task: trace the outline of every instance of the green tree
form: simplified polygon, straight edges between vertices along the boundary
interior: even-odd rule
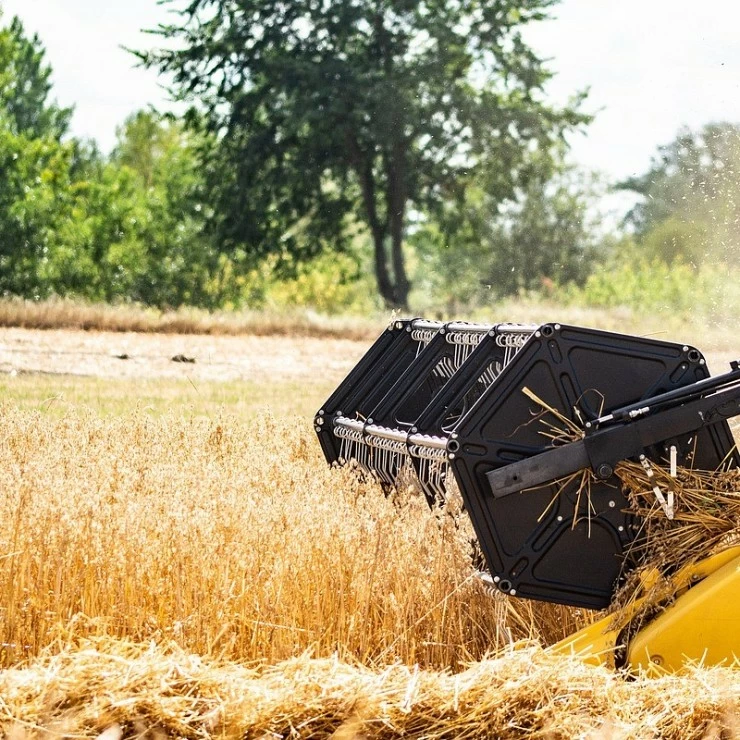
[[[186,130],[181,122],[170,120],[150,111],[141,111],[128,118],[118,132],[118,142],[111,158],[111,167],[134,175],[140,211],[135,228],[139,243],[145,245],[143,257],[124,268],[126,249],[118,248],[116,261],[132,279],[128,290],[130,297],[145,303],[163,306],[190,304],[214,308],[228,301],[238,302],[238,287],[232,264],[214,248],[212,239],[204,230],[208,209],[204,201],[202,172],[197,153],[204,143],[201,136]]]
[[[624,181],[619,187],[636,193],[642,198],[629,214],[627,220],[634,227],[638,243],[648,259],[660,259],[669,263],[677,260],[698,266],[710,260],[719,260],[737,264],[740,260],[737,246],[740,242],[740,125],[729,123],[712,123],[695,132],[685,129],[668,145],[661,147],[650,168],[644,175]]]
[[[524,189],[521,197],[503,217],[489,226],[485,241],[491,248],[491,256],[484,275],[494,294],[508,295],[586,279],[598,251],[600,239],[597,215],[589,213],[596,200],[591,191],[591,183],[586,181],[575,170],[565,169],[553,178],[532,178]]]
[[[513,197],[518,186],[526,185],[528,152],[548,152],[565,131],[586,121],[576,102],[561,110],[543,104],[541,92],[551,73],[521,38],[521,27],[543,17],[556,0],[443,1],[439,0],[343,0],[339,2],[248,0],[168,0],[180,4],[179,22],[158,28],[166,47],[140,55],[145,64],[171,76],[176,97],[195,102],[220,142],[204,162],[214,205],[216,233],[224,248],[257,258],[276,253],[285,265],[312,256],[325,247],[343,249],[359,222],[369,231],[374,247],[374,267],[379,291],[388,305],[407,306],[409,287],[404,248],[410,214],[436,215],[451,199],[461,199],[471,182],[485,191],[493,207]]]
[[[178,123],[164,120],[152,112],[135,113],[121,128],[117,150],[108,158],[102,156],[94,144],[65,138],[70,112],[51,101],[51,69],[44,61],[44,48],[37,37],[27,38],[19,20],[0,30],[0,281],[0,293],[42,298],[54,293],[108,301],[124,299],[165,306],[187,303],[215,307],[239,293],[229,262],[215,250],[203,231],[206,212],[202,204],[202,176],[196,152],[196,138]]]
[[[481,304],[526,291],[547,291],[571,282],[580,283],[586,278],[597,260],[602,258],[608,241],[597,205],[601,189],[597,179],[561,162],[554,170],[548,157],[544,162],[533,159],[531,177],[504,209],[496,212],[484,191],[470,190],[465,205],[450,210],[451,227],[440,229],[436,224],[419,230],[412,238],[421,260],[420,271],[429,293],[439,297],[450,314],[469,304]],[[464,229],[458,228],[460,219],[465,223]]]
[[[12,294],[30,297],[44,297],[46,291],[39,273],[39,264],[48,257],[59,211],[58,196],[66,186],[72,149],[49,137],[33,138],[13,132],[4,111],[0,110],[0,171],[2,175],[0,182],[0,294]]]
[[[28,39],[19,20],[15,17],[9,26],[0,28],[0,170],[2,177],[0,184],[0,292],[39,297],[46,292],[39,270],[40,263],[48,257],[59,207],[58,196],[66,185],[73,152],[71,146],[59,142],[67,127],[71,111],[61,108],[49,100],[51,68],[44,63],[44,50],[37,36]]]
[[[52,87],[51,79],[52,69],[44,60],[45,50],[38,36],[28,37],[19,18],[14,17],[9,26],[0,30],[0,108],[5,114],[5,123],[14,133],[26,135],[31,138],[50,137],[58,140],[67,132],[72,112],[72,108],[62,108],[49,99]]]

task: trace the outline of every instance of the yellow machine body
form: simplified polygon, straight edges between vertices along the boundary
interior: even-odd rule
[[[614,667],[616,650],[623,649],[626,656],[626,667],[651,673],[677,672],[688,664],[733,666],[740,660],[740,546],[734,546],[681,569],[668,580],[661,582],[655,573],[643,577],[642,595],[620,610],[575,633],[551,648],[555,652],[577,655],[588,662]],[[627,629],[645,613],[646,607],[658,611],[642,625]],[[626,645],[622,643],[624,636],[630,634]]]

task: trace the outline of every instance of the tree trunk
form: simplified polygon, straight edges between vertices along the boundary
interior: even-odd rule
[[[393,285],[388,267],[388,262],[385,241],[384,228],[380,233],[373,230],[374,260],[374,264],[375,274],[379,292],[386,305],[390,307],[395,307],[395,290]]]
[[[377,211],[375,185],[372,168],[372,162],[368,157],[359,173],[364,205],[374,245],[374,266],[378,289],[385,303],[391,306],[394,302],[394,288],[391,278],[385,244],[387,229],[387,224],[380,221]]]
[[[391,239],[391,257],[394,279],[394,302],[397,308],[408,310],[408,297],[410,286],[405,268],[405,261],[403,251],[403,244],[406,198],[404,175],[404,164],[405,154],[403,142],[395,141],[391,155],[386,158],[387,193],[387,215]]]
[[[350,135],[347,140],[352,156],[353,167],[359,179],[367,222],[372,236],[374,252],[374,269],[379,292],[388,308],[408,309],[409,284],[406,272],[403,251],[403,232],[406,198],[403,177],[403,151],[396,152],[394,147],[394,156],[382,156],[386,176],[385,213],[382,219],[378,212],[377,193],[374,168],[374,154],[363,152],[355,138]],[[390,260],[386,241],[390,235]]]

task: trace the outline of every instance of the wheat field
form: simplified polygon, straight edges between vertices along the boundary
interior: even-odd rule
[[[262,416],[252,420],[133,413],[112,418],[78,410],[59,417],[6,404],[1,407],[0,480],[2,484],[2,557],[0,561],[0,621],[4,670],[0,672],[0,725],[6,737],[212,737],[262,737],[733,737],[740,687],[730,669],[694,670],[683,677],[631,680],[573,659],[548,655],[541,647],[588,621],[589,613],[495,597],[474,574],[469,556],[469,531],[453,511],[432,513],[414,492],[387,499],[377,485],[349,471],[327,469],[306,420]]]
[[[456,737],[727,738],[737,736],[740,686],[734,670],[691,667],[683,676],[629,677],[546,652],[543,647],[591,620],[588,612],[495,596],[476,575],[470,560],[470,526],[457,509],[433,512],[411,488],[387,498],[377,484],[348,470],[327,468],[306,416],[219,410],[201,393],[201,406],[159,411],[138,405],[133,384],[112,411],[101,395],[116,380],[38,378],[46,393],[57,382],[71,383],[82,401],[48,404],[29,392],[32,374],[6,383],[0,413],[0,730],[4,737],[102,737],[106,740],[151,737],[329,738]],[[326,392],[320,379],[303,385],[298,404]],[[162,380],[157,392],[172,392],[174,380]]]
[[[303,419],[277,421],[266,414],[248,423],[224,416],[216,419],[149,415],[140,412],[107,420],[85,412],[55,418],[5,405],[1,410],[0,481],[5,492],[1,502],[0,619],[3,634],[2,659],[6,665],[40,653],[57,638],[60,627],[71,628],[78,637],[106,635],[136,640],[174,640],[186,650],[241,660],[275,662],[309,651],[318,658],[334,655],[368,664],[406,663],[441,668],[479,659],[511,638],[528,637],[537,626],[537,610],[496,598],[472,571],[467,521],[446,512],[431,513],[422,497],[413,493],[387,498],[374,481],[362,481],[352,471],[327,469],[311,429]],[[555,625],[558,609],[550,608],[541,628],[550,630],[545,639],[559,639],[573,624]]]

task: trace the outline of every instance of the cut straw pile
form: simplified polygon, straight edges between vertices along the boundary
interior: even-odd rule
[[[683,568],[740,543],[740,470],[701,471],[678,467],[674,477],[666,468],[655,463],[648,464],[649,471],[639,463],[622,461],[615,471],[621,481],[631,509],[640,519],[640,531],[628,555],[638,564],[624,581],[613,598],[610,610],[614,615],[615,626],[626,627],[631,632],[639,628],[657,612],[673,602],[677,584],[670,577]],[[625,616],[627,607],[642,597],[637,610],[630,609],[631,616],[629,626]],[[671,516],[667,516],[666,501],[671,501]]]
[[[58,737],[102,736],[107,740],[125,737],[360,738],[722,738],[735,737],[740,699],[740,683],[729,669],[691,670],[686,676],[628,681],[613,673],[573,659],[548,655],[541,648],[524,645],[455,673],[430,671],[398,664],[375,670],[333,658],[313,659],[302,656],[272,666],[257,668],[190,655],[175,646],[161,647],[101,639],[83,642],[22,668],[0,673],[0,728],[10,739],[42,735],[42,729]]]
[[[664,466],[651,463],[652,477],[641,464],[626,461],[619,464],[616,471],[625,488],[631,509],[641,517],[640,549],[644,564],[664,572],[669,572],[730,545],[738,544],[740,532],[740,469],[709,472],[678,467],[674,478]],[[675,513],[672,519],[667,516],[654,491],[655,486],[666,496],[673,493]]]

